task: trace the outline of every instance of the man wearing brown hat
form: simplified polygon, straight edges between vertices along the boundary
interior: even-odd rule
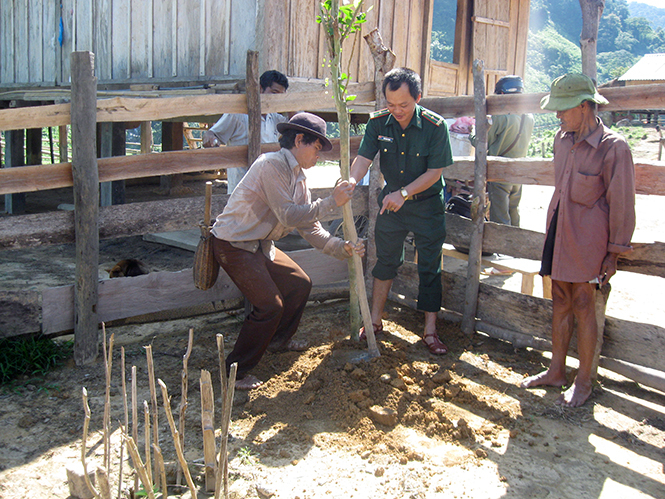
[[[308,113],[298,113],[288,122],[278,124],[280,151],[260,155],[233,192],[224,210],[217,218],[212,230],[215,237],[213,245],[215,258],[252,305],[252,311],[244,322],[233,350],[226,359],[227,372],[233,363],[238,362],[236,389],[253,389],[262,383],[247,372],[257,365],[266,350],[304,350],[307,346],[306,342],[293,340],[311,289],[311,280],[305,272],[283,252],[275,247],[274,242],[289,234],[294,228],[313,246],[338,259],[350,258],[354,250],[360,255],[365,255],[362,241],[356,247],[349,242],[332,236],[322,228],[319,220],[350,200],[354,188],[346,181],[338,183],[331,196],[313,201],[306,183],[305,170],[315,165],[320,151],[329,151],[333,146],[326,136],[326,123],[321,117]]]
[[[559,397],[558,402],[574,408],[585,403],[592,391],[591,378],[597,335],[597,324],[595,314],[595,289],[604,285],[616,273],[618,255],[631,249],[630,243],[635,224],[635,201],[634,168],[631,152],[624,138],[604,126],[596,114],[596,104],[608,104],[607,100],[598,93],[591,79],[581,74],[568,74],[553,80],[550,94],[542,99],[540,108],[555,111],[561,124],[554,141],[555,191],[547,213],[547,234],[543,252],[541,275],[551,275],[553,303],[552,334],[552,360],[548,370],[524,380],[522,386],[528,388],[544,385],[563,387],[568,385],[566,374],[566,357],[573,330],[573,319],[577,319],[577,344],[580,368],[571,386]]]

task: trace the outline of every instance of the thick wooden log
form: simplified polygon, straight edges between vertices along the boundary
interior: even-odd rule
[[[97,311],[98,295],[97,283],[98,279],[99,245],[98,228],[99,200],[99,181],[96,154],[96,78],[94,74],[94,55],[89,52],[72,52],[71,57],[72,85],[72,167],[75,213],[74,220],[76,248],[76,281],[74,289],[74,324],[75,334],[74,357],[77,365],[85,365],[95,361],[98,354],[98,315]]]
[[[467,282],[465,294],[463,317],[461,327],[462,331],[469,335],[475,331],[474,326],[478,297],[478,290],[483,242],[484,223],[486,199],[486,177],[487,137],[488,127],[485,84],[485,79],[483,61],[475,60],[473,64],[474,92],[474,108],[477,143],[475,151],[474,182],[473,202],[471,207],[472,229],[470,234],[469,255],[467,270]]]
[[[104,239],[141,235],[148,233],[196,229],[201,218],[201,207],[204,203],[202,197],[192,197],[112,206],[100,209],[99,219],[99,238]],[[52,212],[52,213],[23,215],[15,217],[0,217],[0,249],[16,249],[47,244],[74,243],[74,212]],[[367,215],[367,188],[360,187],[355,190],[353,201],[353,208],[357,214]],[[228,194],[212,196],[212,213],[221,213],[228,199]],[[332,194],[332,188],[311,189],[313,200]],[[325,221],[341,218],[341,207],[321,220]]]
[[[240,298],[241,294],[225,272],[221,271],[214,287],[205,291],[195,289],[191,269],[178,272],[158,272],[135,277],[110,279],[99,281],[98,321],[104,322],[158,312],[193,307],[206,303],[226,302]],[[74,325],[73,304],[73,286],[44,289],[42,296],[42,327],[44,333],[51,334],[72,329]],[[290,252],[289,256],[308,273],[314,285],[323,286],[348,279],[347,264],[313,249]]]
[[[203,148],[194,150],[165,152],[153,154],[103,158],[98,161],[99,177],[100,182],[175,174],[217,170],[224,168],[247,166],[247,145],[216,148]],[[56,165],[27,166],[20,169],[0,169],[0,195],[19,192],[31,192],[72,186],[71,163],[61,163]],[[332,139],[333,147],[332,151],[320,152],[321,161],[339,160],[339,139]],[[351,155],[356,154],[360,143],[360,137],[351,137]],[[261,144],[261,151],[265,152],[279,150],[279,144]]]

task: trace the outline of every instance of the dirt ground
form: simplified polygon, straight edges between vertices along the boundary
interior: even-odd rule
[[[555,404],[558,389],[521,389],[518,382],[549,364],[547,356],[480,335],[465,337],[456,324],[439,320],[439,333],[451,351],[443,357],[431,356],[419,339],[423,326],[421,314],[390,301],[383,326],[389,333],[379,338],[380,358],[362,361],[363,346],[349,338],[347,301],[309,304],[296,338],[306,338],[311,346],[306,352],[267,354],[253,373],[266,382],[257,390],[235,393],[229,441],[231,497],[318,498],[541,498],[600,499],[665,498],[665,396],[602,369],[592,397],[583,408],[565,409]],[[105,383],[103,364],[77,368],[72,362],[42,378],[26,377],[0,389],[0,498],[68,498],[66,468],[80,461],[83,419],[81,388],[87,388],[92,417],[86,453],[90,466],[101,464],[104,450],[101,436]],[[184,450],[201,497],[210,497],[203,492],[202,440],[199,377],[201,368],[212,373],[216,402],[215,424],[219,429],[221,404],[215,333],[224,334],[227,353],[232,347],[242,322],[239,314],[218,313],[186,319],[111,327],[107,332],[115,337],[111,391],[112,446],[110,475],[115,498],[120,460],[119,422],[124,421],[120,369],[120,346],[125,347],[127,383],[133,366],[137,367],[139,415],[139,447],[143,450],[142,400],[150,400],[144,345],[152,344],[156,376],[167,384],[176,420],[181,391],[182,357],[187,347],[187,330],[194,328],[194,343],[189,362],[189,389]],[[72,246],[0,253],[0,274],[9,281],[19,279],[26,264],[36,269],[28,286],[50,285],[73,276]],[[149,260],[152,270],[177,270],[191,265],[192,253],[130,238],[101,243],[100,272],[112,262],[134,255]],[[642,304],[625,293],[609,298],[614,310],[638,316],[648,308],[653,323],[663,324],[662,305]],[[162,406],[159,413],[160,443],[167,461],[175,461],[174,445]],[[127,498],[135,476],[124,452],[122,495]],[[191,497],[186,488],[170,487],[171,497]],[[534,217],[540,208],[534,200],[528,211]],[[656,218],[647,235],[663,225]],[[495,278],[496,285],[506,285],[511,279]]]

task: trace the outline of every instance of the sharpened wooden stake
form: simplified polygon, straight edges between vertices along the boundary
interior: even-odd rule
[[[123,400],[124,420],[124,427],[127,428],[129,424],[128,421],[128,406],[127,401],[126,378],[125,351],[123,346],[121,349],[121,384]],[[118,489],[118,497],[121,497],[122,487],[124,449],[124,445],[121,445],[120,452],[119,478]]]
[[[137,370],[136,366],[132,366],[131,374],[131,391],[132,399],[131,397],[132,417],[132,437],[135,443],[138,441],[138,419],[137,396]],[[134,490],[137,491],[138,489],[138,484],[139,476],[135,474],[134,486]]]
[[[201,406],[201,419],[203,435],[203,443],[205,474],[205,490],[212,493],[215,489],[216,457],[216,450],[214,430],[214,392],[212,384],[210,372],[206,370],[202,370],[200,380]]]
[[[160,378],[157,381],[161,389],[163,399],[163,403],[173,438],[179,463],[184,474],[193,499],[197,499],[197,492],[187,465],[182,446],[180,436],[174,421],[170,405],[170,400],[167,388],[164,382]]]
[[[158,412],[157,395],[155,381],[155,376],[152,349],[152,345],[148,345],[145,347],[146,353],[151,401],[151,409],[153,421],[152,424],[153,436],[153,440],[157,445],[159,442],[159,433]],[[154,463],[153,473],[153,477],[156,477],[158,473],[157,467],[157,463]]]
[[[184,448],[185,416],[188,403],[187,399],[188,395],[188,361],[191,353],[193,342],[193,330],[191,327],[189,330],[188,346],[183,358],[183,368],[181,374],[181,400],[179,408],[179,435],[181,448]],[[178,466],[176,476],[176,484],[180,485],[182,476],[181,475],[182,471]]]
[[[91,492],[97,499],[101,499],[99,492],[94,487],[90,481],[87,471],[86,455],[87,437],[90,418],[90,410],[87,397],[87,391],[85,387],[82,387],[82,393],[83,403],[85,415],[84,419],[82,440],[81,457],[85,482]]]
[[[103,351],[105,367],[106,385],[104,410],[103,421],[104,447],[104,466],[106,470],[111,470],[111,462],[110,449],[111,445],[110,440],[110,393],[112,366],[112,361],[114,338],[114,333],[110,337],[107,350],[105,322],[102,322],[103,340]]]
[[[226,400],[227,388],[227,376],[225,364],[225,358],[224,339],[223,335],[218,333],[216,337],[218,352],[218,360],[220,372],[221,389],[222,397],[222,401]]]
[[[160,448],[158,444],[153,443],[153,448],[155,455],[154,461],[161,480],[162,499],[166,499],[168,496],[168,492],[166,476],[163,455]]]
[[[141,460],[137,446],[133,438],[123,433],[127,444],[128,452],[131,457],[138,476],[143,484],[145,492],[150,499],[155,499],[154,493],[150,484],[144,463]],[[138,488],[137,486],[134,493],[138,492]]]
[[[145,463],[148,480],[151,486],[153,486],[153,478],[151,466],[151,454],[150,421],[150,414],[148,405],[147,401],[144,400],[143,404],[144,408],[144,424],[145,440],[144,444],[145,454]]]
[[[226,396],[223,401],[222,412],[221,439],[219,455],[217,461],[218,465],[217,470],[215,490],[215,499],[221,499],[222,489],[223,491],[223,497],[227,499],[229,494],[228,489],[228,458],[227,451],[230,422],[237,371],[237,363],[233,363],[230,368],[227,391]]]

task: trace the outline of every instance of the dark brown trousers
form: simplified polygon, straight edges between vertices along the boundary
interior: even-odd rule
[[[255,253],[236,248],[226,241],[215,238],[213,243],[214,255],[220,265],[252,305],[252,311],[244,322],[232,352],[227,357],[226,362],[227,374],[233,362],[238,364],[237,379],[242,379],[251,369],[257,365],[265,352],[269,347],[276,350],[285,346],[296,332],[311,290],[311,279],[298,265],[283,252],[277,248],[274,261],[269,260],[260,249]]]

